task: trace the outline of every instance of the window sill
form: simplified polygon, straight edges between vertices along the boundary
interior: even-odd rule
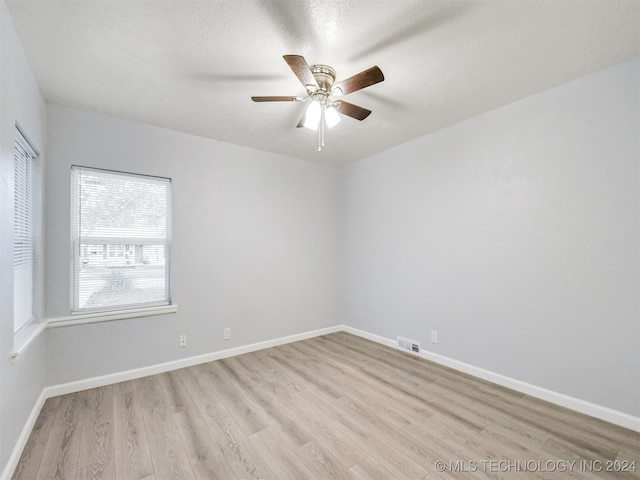
[[[82,314],[64,317],[59,317],[48,319],[46,327],[51,328],[61,327],[102,322],[134,318],[168,314],[177,312],[178,306],[174,305],[167,305],[152,307],[125,310],[121,310],[113,312],[105,313]]]
[[[16,359],[23,353],[44,330],[47,326],[46,323],[34,321],[22,328],[14,338],[14,348],[11,357],[12,364],[15,363]]]

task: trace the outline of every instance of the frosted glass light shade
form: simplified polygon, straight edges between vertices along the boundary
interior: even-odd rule
[[[305,127],[313,130],[317,130],[321,116],[321,106],[318,102],[314,101],[308,107],[305,117],[304,126]]]
[[[329,107],[325,112],[325,120],[328,127],[329,128],[331,128],[337,124],[341,121],[340,115],[334,107]]]

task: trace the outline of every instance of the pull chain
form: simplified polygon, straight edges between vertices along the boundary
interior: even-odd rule
[[[321,107],[321,112],[319,124],[318,129],[318,151],[320,152],[325,145],[324,143],[325,125],[325,113],[324,106]]]

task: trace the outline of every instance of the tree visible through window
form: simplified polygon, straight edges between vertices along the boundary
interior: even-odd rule
[[[170,179],[138,175],[73,166],[72,171],[72,239],[73,243],[72,268],[72,314],[94,310],[112,310],[157,305],[170,304]]]

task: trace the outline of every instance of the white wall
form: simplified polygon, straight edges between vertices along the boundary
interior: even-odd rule
[[[70,168],[72,164],[171,177],[173,201],[173,300],[178,306],[178,314],[132,319],[47,330],[47,383],[56,384],[160,363],[341,324],[339,253],[339,169],[292,159],[185,134],[56,105],[48,105],[47,217],[49,221],[46,248],[47,270],[47,317],[69,316],[69,216]],[[178,349],[178,335],[188,334],[189,347]],[[232,341],[223,341],[223,327],[232,327]]]
[[[34,213],[36,217],[36,234],[41,238],[43,229],[38,207],[41,203],[42,185],[40,171],[45,161],[45,105],[12,23],[4,2],[0,0],[0,266],[0,473],[4,467],[35,403],[45,384],[45,361],[44,335],[37,339],[17,360],[16,364],[11,364],[11,354],[14,348],[13,321],[13,189],[15,127],[17,122],[41,154],[36,166],[35,188],[36,206]],[[35,291],[36,301],[33,312],[42,320],[43,307],[42,296],[42,282],[38,281]],[[36,250],[36,267],[38,274],[42,272],[42,250]]]
[[[399,335],[418,340],[430,351],[532,384],[640,417],[639,146],[640,118],[640,61],[636,59],[506,106],[348,166],[344,172],[344,214],[345,324],[394,340]],[[439,344],[430,344],[430,330],[439,331]]]

